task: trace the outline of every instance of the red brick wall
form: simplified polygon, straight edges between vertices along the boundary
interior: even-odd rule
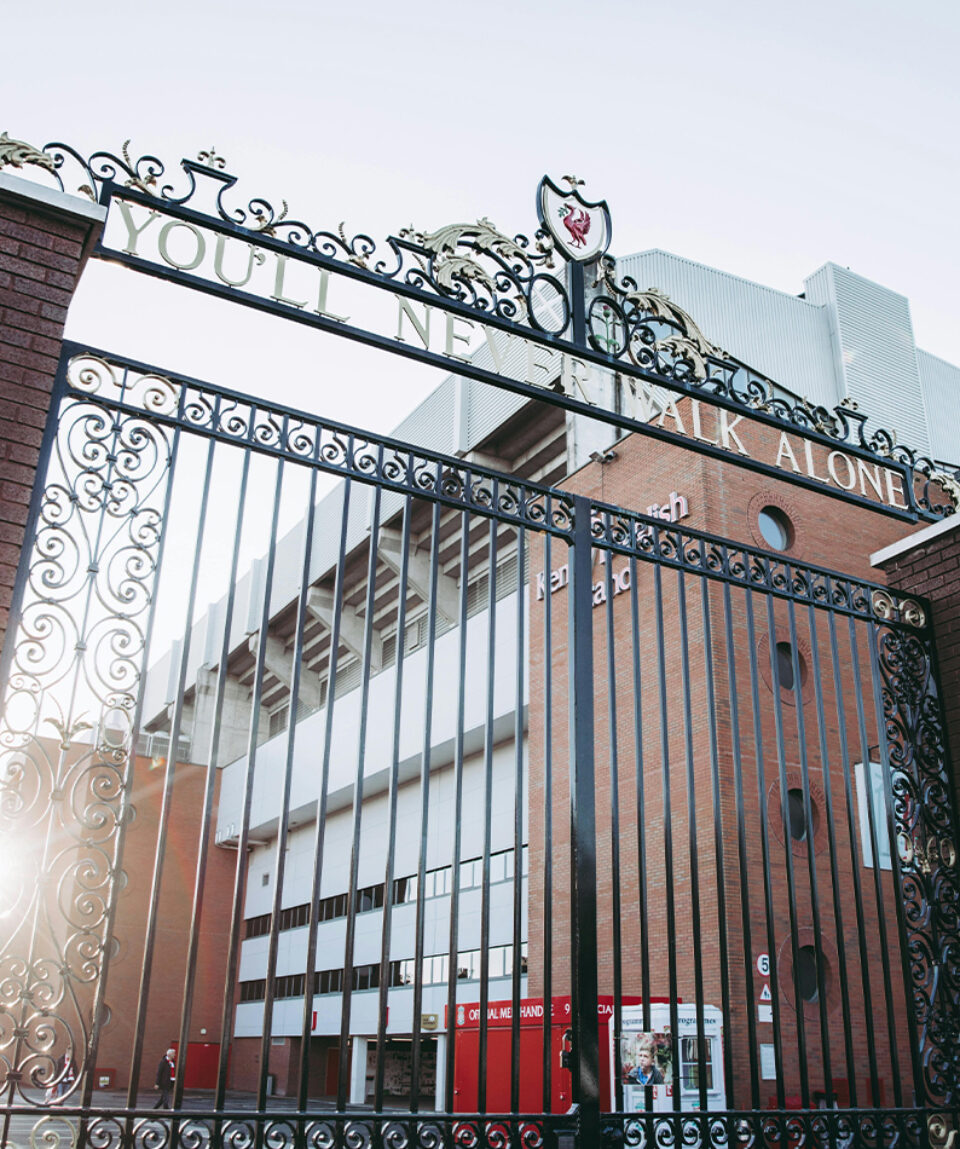
[[[778,754],[766,597],[754,594],[756,678],[764,772],[761,784],[754,724],[748,637],[743,591],[732,591],[732,650],[725,650],[723,593],[716,583],[706,592],[711,618],[723,873],[718,875],[703,616],[704,579],[685,575],[690,704],[689,736],[684,718],[677,572],[661,568],[669,767],[678,997],[695,1001],[693,922],[699,920],[704,1001],[721,1006],[719,894],[724,894],[732,998],[731,1019],[736,1105],[750,1105],[747,1010],[755,1010],[764,980],[755,971],[756,956],[768,950],[761,801],[766,802],[773,949],[780,965],[781,1024],[787,1097],[799,1094],[797,1019],[793,1006],[787,855],[792,859],[798,945],[812,944],[813,904],[807,844],[785,844],[780,795],[781,760],[787,788],[802,786],[798,717],[792,696],[781,690],[782,754]],[[838,838],[839,906],[832,899],[819,728],[812,691],[812,656],[807,608],[794,611],[798,647],[807,667],[802,714],[810,786],[820,812],[814,838],[814,869],[824,951],[829,964],[827,1033],[821,1035],[818,1007],[803,1007],[810,1093],[824,1088],[823,1049],[828,1048],[833,1080],[847,1077],[838,981],[838,943],[846,957],[858,1103],[869,1104],[866,1019],[852,880],[855,871],[864,887],[862,928],[869,941],[867,961],[879,1074],[888,1104],[892,1099],[891,1047],[906,1032],[891,875],[853,862],[847,812],[853,814],[853,841],[860,848],[857,808],[848,811],[840,749],[841,728],[846,739],[848,776],[879,736],[872,694],[866,627],[858,624],[856,660],[843,618],[838,619],[838,662],[834,681],[825,613],[816,619],[831,805]],[[690,517],[682,523],[765,548],[755,518],[768,502],[788,512],[797,535],[787,557],[879,581],[869,555],[910,530],[897,520],[636,435],[617,444],[615,462],[582,468],[564,486],[602,500],[642,510],[676,491],[689,499]],[[594,697],[573,702],[593,710],[596,747],[600,993],[612,992],[614,908],[610,699],[616,697],[619,802],[620,910],[624,994],[642,992],[636,748],[630,594],[613,599],[615,692],[608,681],[606,606],[594,609]],[[551,596],[553,694],[544,697],[544,601],[532,601],[530,648],[530,993],[542,993],[543,938],[540,912],[544,883],[544,722],[547,703],[552,706],[553,772],[553,993],[569,993],[568,620],[569,588]],[[651,996],[669,997],[665,798],[653,565],[637,562],[644,809]],[[749,903],[742,906],[729,667],[736,668]],[[886,916],[894,1025],[887,1026],[878,904]],[[773,642],[789,639],[790,616],[785,602],[774,602]],[[855,662],[860,671],[867,743],[862,744],[853,686]],[[544,568],[543,542],[531,543],[531,576]],[[909,1054],[904,1043],[899,1074],[911,1103]],[[772,1102],[776,1082],[760,1081],[761,1105]],[[773,1043],[772,1025],[757,1022],[758,1043]],[[695,843],[700,895],[694,899],[691,842]],[[567,562],[566,548],[554,542],[551,567]],[[751,954],[743,954],[745,914],[752,930]],[[842,911],[844,936],[838,940],[834,910]],[[755,974],[752,990],[747,986],[744,957]],[[604,579],[604,565],[595,563],[593,582]],[[626,568],[628,559],[615,557],[613,572]],[[688,784],[687,751],[692,759],[693,786]]]
[[[83,264],[83,253],[95,222],[69,212],[69,197],[63,197],[68,210],[60,211],[46,201],[28,199],[30,184],[23,196],[9,192],[10,177],[0,191],[0,646],[5,635],[17,567],[66,316]]]
[[[947,530],[881,564],[889,585],[907,593],[925,596],[931,603],[943,706],[945,711],[948,747],[956,797],[960,803],[960,521]]]
[[[177,763],[167,826],[165,860],[161,879],[156,938],[149,993],[139,1088],[152,1092],[158,1062],[164,1051],[178,1039],[199,843],[199,833],[207,768],[199,765]],[[127,879],[120,896],[114,932],[119,946],[109,964],[106,993],[111,1018],[101,1034],[97,1069],[114,1069],[116,1087],[127,1088],[134,1039],[147,921],[163,795],[164,766],[141,756],[135,762],[133,784],[135,816],[126,833],[123,864]],[[208,837],[208,854],[192,1010],[188,1041],[213,1044],[220,1042],[221,1013],[232,912],[232,887],[237,854],[214,846],[215,816]],[[221,776],[217,773],[214,810]]]

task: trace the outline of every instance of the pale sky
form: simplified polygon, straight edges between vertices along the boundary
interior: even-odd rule
[[[262,195],[318,228],[338,225],[380,238],[412,222],[426,230],[486,215],[507,233],[535,231],[534,191],[542,173],[580,175],[590,198],[607,198],[613,212],[613,254],[659,247],[791,293],[802,291],[802,278],[830,259],[908,296],[919,346],[960,364],[957,216],[960,6],[950,0],[918,0],[909,7],[883,0],[814,0],[802,4],[693,0],[682,5],[642,2],[450,4],[427,0],[406,3],[172,2],[149,5],[51,2],[7,6],[0,85],[0,129],[36,145],[62,139],[83,151],[116,150],[131,136],[133,153],[154,152],[169,164],[215,145],[250,196]],[[68,326],[71,337],[388,431],[437,380],[430,373],[231,306],[204,300],[120,269],[90,265]]]

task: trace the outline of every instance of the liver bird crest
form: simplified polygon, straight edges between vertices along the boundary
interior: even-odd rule
[[[576,208],[565,204],[566,210],[563,216],[563,224],[570,233],[572,246],[585,247],[586,237],[591,227],[591,218],[588,212],[580,208]]]

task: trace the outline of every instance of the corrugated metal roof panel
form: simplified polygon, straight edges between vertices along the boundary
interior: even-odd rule
[[[960,464],[960,368],[953,365],[927,352],[917,349],[917,361],[926,407],[931,453],[937,460]]]
[[[905,297],[833,263],[829,263],[807,281],[809,291],[830,307],[834,316],[839,370],[842,375],[843,394],[852,398],[871,419],[868,427],[885,427],[896,432],[899,442],[923,453],[929,451],[929,437],[908,301]]]
[[[690,314],[708,340],[770,377],[775,382],[797,394],[831,406],[840,400],[830,341],[829,325],[824,307],[657,249],[617,259],[617,276],[631,276],[641,289],[657,287]]]

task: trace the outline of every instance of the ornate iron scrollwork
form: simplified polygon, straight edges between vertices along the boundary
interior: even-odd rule
[[[960,1092],[960,1063],[956,1060],[960,1041],[960,873],[957,866],[957,825],[952,812],[951,785],[945,758],[941,704],[933,671],[933,654],[927,633],[885,622],[877,626],[885,743],[896,838],[895,848],[911,981],[909,989],[916,1020],[918,1049],[926,1101],[930,1105],[956,1105]]]
[[[897,442],[894,432],[867,426],[868,418],[853,402],[845,401],[831,409],[788,394],[772,380],[714,346],[687,313],[656,288],[643,289],[629,277],[617,279],[614,260],[607,255],[591,266],[598,270],[586,299],[575,298],[565,274],[553,271],[560,252],[554,237],[541,226],[532,237],[506,235],[484,218],[473,224],[453,224],[431,231],[406,227],[380,245],[365,232],[350,236],[342,222],[335,230],[317,229],[291,216],[285,199],[279,210],[259,195],[232,207],[226,200],[239,182],[212,148],[200,152],[197,160],[181,160],[185,188],[163,180],[168,171],[161,160],[149,154],[133,159],[126,141],[119,156],[102,150],[86,158],[67,144],[54,142],[38,149],[0,135],[0,166],[37,166],[53,176],[62,190],[79,191],[100,202],[120,186],[173,206],[188,205],[198,189],[198,176],[218,186],[215,203],[218,219],[247,231],[252,242],[266,235],[302,254],[314,253],[363,271],[389,285],[398,282],[423,293],[425,299],[445,298],[516,327],[517,333],[536,332],[574,350],[574,313],[585,308],[587,344],[614,368],[627,363],[645,370],[682,394],[722,399],[729,406],[792,432],[815,434],[836,445],[904,466],[913,474],[917,507],[931,519],[955,513],[960,505],[960,473],[944,471],[942,465]]]
[[[141,369],[117,359],[108,360],[91,353],[79,352],[70,359],[67,372],[68,386],[78,394],[97,398],[133,416],[161,417],[179,424],[183,429],[209,435],[357,479],[377,483],[414,494],[435,496],[450,504],[568,537],[572,527],[572,499],[563,493],[507,475],[501,475],[469,463],[386,440],[375,440],[361,431],[251,399],[247,401],[238,396]]]
[[[73,1104],[83,1085],[100,1003],[97,992],[107,958],[112,907],[120,885],[119,851],[136,710],[146,653],[146,625],[153,597],[171,447],[166,430],[140,415],[112,412],[83,398],[65,401],[46,478],[0,722],[0,824],[6,848],[0,919],[7,926],[0,940],[0,1083],[10,1104],[38,1105],[57,1097],[60,1104]],[[77,1076],[72,1076],[63,1055],[72,1057]]]

